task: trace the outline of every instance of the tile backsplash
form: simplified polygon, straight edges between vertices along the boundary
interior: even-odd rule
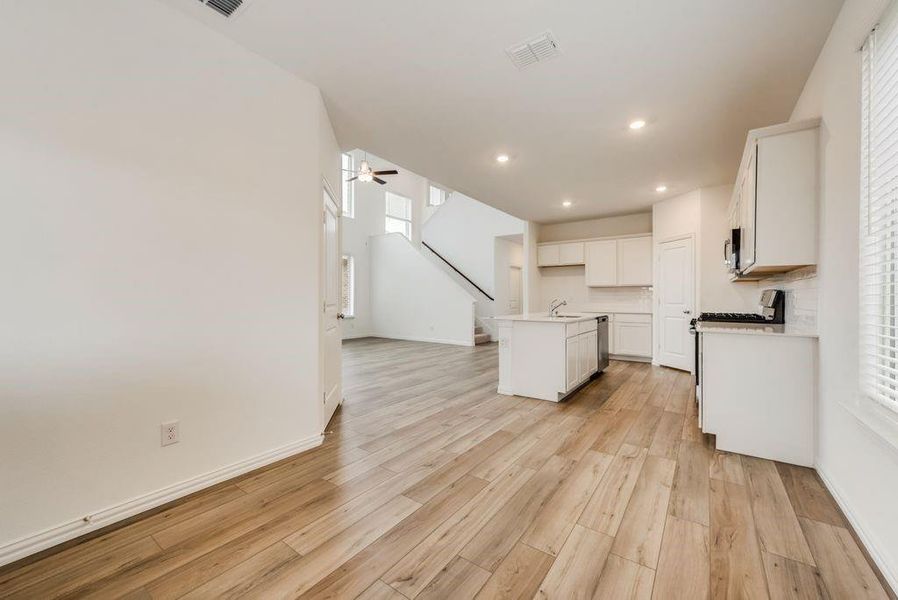
[[[811,266],[759,281],[758,286],[760,290],[771,288],[781,289],[785,291],[785,323],[816,330],[817,326],[818,302],[818,287],[816,266]]]

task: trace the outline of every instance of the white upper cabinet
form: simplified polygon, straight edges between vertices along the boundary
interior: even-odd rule
[[[538,266],[556,266],[560,264],[560,254],[559,245],[555,244],[549,245],[539,245],[537,249],[537,262]]]
[[[617,255],[618,249],[617,240],[588,241],[585,245],[586,261],[585,277],[587,286],[593,287],[618,286],[618,264]]]
[[[652,236],[647,236],[594,241],[586,243],[586,286],[593,287],[646,286],[652,286]]]
[[[652,237],[649,235],[621,238],[600,239],[572,242],[556,242],[539,244],[537,250],[537,266],[544,267],[578,265],[585,265],[585,286],[593,287],[652,286]]]
[[[739,266],[741,274],[754,278],[760,278],[768,274],[781,273],[817,263],[817,206],[819,118],[754,130],[749,133],[730,208],[732,227],[741,229]]]
[[[584,242],[576,242],[574,243],[567,243],[559,244],[560,264],[565,265],[580,265],[584,264]]]
[[[584,264],[584,242],[566,242],[564,243],[555,243],[539,244],[537,250],[537,266],[559,266],[580,265]]]
[[[618,279],[617,285],[624,286],[652,286],[652,237],[639,237],[637,238],[621,239],[617,241]]]

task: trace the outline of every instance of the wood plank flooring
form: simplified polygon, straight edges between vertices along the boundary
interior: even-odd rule
[[[201,493],[154,514],[36,561],[0,569],[0,598],[290,598],[392,600],[459,598],[647,599],[756,598],[891,598],[833,501],[812,470],[717,451],[697,427],[690,375],[639,363],[616,362],[571,399],[561,404],[496,395],[498,357],[495,343],[472,348],[366,338],[344,343],[344,402],[322,446]]]

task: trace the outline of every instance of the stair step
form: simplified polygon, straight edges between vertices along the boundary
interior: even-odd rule
[[[474,335],[483,333],[483,327],[479,326],[474,327],[474,332],[476,334]]]
[[[488,343],[492,340],[490,334],[482,333],[477,333],[474,337],[475,345],[478,345]]]

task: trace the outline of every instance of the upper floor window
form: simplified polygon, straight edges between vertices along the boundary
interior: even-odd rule
[[[430,185],[429,189],[428,206],[438,206],[443,204],[448,198],[451,193],[437,186]]]
[[[860,387],[866,397],[894,411],[898,411],[898,121],[895,117],[898,106],[898,4],[893,3],[865,43],[862,53],[861,193],[860,234],[860,312],[859,319]]]
[[[354,197],[355,181],[346,181],[351,178],[354,170],[354,161],[351,153],[342,153],[342,178],[343,182],[342,186],[342,215],[345,217],[354,218]]]
[[[391,233],[395,232],[400,233],[410,240],[412,231],[412,201],[408,198],[390,192],[386,192],[386,206],[385,229],[386,233]]]

